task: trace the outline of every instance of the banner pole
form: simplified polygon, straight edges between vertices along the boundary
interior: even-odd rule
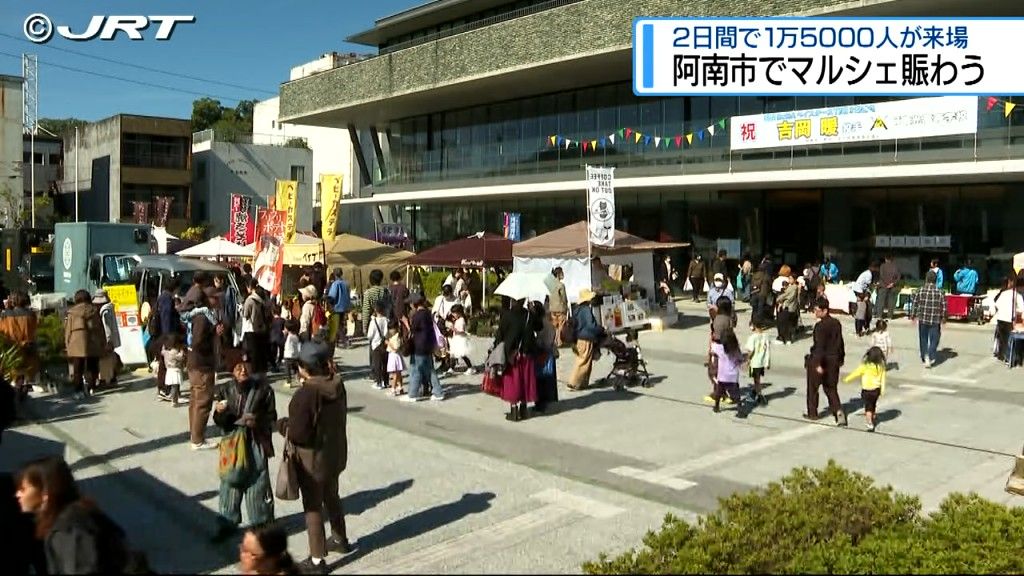
[[[590,167],[588,163],[585,167],[586,171],[585,184],[585,218],[586,228],[585,235],[587,243],[588,255],[587,263],[588,275],[588,285],[593,291],[593,256],[590,235],[590,177]]]

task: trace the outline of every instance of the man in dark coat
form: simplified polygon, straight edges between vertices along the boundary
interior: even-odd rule
[[[818,420],[818,411],[819,387],[823,388],[827,398],[830,412],[839,426],[847,426],[847,421],[837,389],[840,369],[845,361],[845,350],[841,323],[830,315],[828,299],[820,298],[815,305],[815,315],[819,320],[813,331],[813,342],[809,353],[805,360],[807,383],[807,413],[803,415],[806,420]]]

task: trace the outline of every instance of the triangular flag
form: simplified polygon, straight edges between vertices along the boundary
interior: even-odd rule
[[[687,143],[692,145],[693,135],[692,133],[687,133],[689,134],[686,134]]]
[[[635,135],[635,143],[639,143],[643,136],[642,135],[640,132],[637,132],[633,135]]]
[[[589,142],[587,141],[583,141],[582,146],[584,152],[586,152],[588,149]]]
[[[661,142],[662,139],[659,137],[655,137],[654,139],[656,148],[660,146]]]
[[[715,132],[715,126],[714,124],[707,126],[707,129],[711,136],[714,136]]]
[[[628,138],[632,133],[633,132],[632,129],[627,127],[626,129],[625,127],[625,137]]]
[[[616,135],[612,134],[608,136],[608,138],[611,144],[614,145],[615,143],[615,136]]]
[[[699,132],[698,133],[698,137],[700,141],[703,141],[704,139],[704,132],[703,130]]]
[[[681,143],[682,137],[680,136],[676,136],[675,139],[675,143],[677,147],[677,148],[681,148]]]
[[[560,146],[562,145],[565,139],[563,137],[559,136],[557,138],[557,145]]]
[[[726,120],[727,119],[723,118],[719,120],[718,125],[720,128],[724,130],[726,127]]]
[[[601,148],[605,148],[606,146],[607,139],[605,138],[601,138],[600,140],[600,144]]]
[[[1004,117],[1008,117],[1013,110],[1016,106],[1016,104],[1011,102],[1005,102],[1004,105]]]
[[[571,140],[567,139],[565,141],[565,149],[568,150],[571,144]]]
[[[620,129],[618,132],[619,137],[622,138],[627,136],[625,136],[626,130],[624,129]]]
[[[991,96],[987,98],[986,103],[986,111],[991,111],[996,104],[998,103],[998,99],[995,97]]]
[[[557,136],[553,136],[555,135],[549,137],[550,145],[555,147]]]
[[[597,150],[597,140],[591,140],[590,143],[591,149]]]
[[[650,137],[649,135],[644,137],[644,142],[645,146],[648,145],[650,145],[651,139],[651,135]]]

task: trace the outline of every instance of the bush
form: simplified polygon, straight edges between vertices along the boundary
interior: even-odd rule
[[[875,485],[871,478],[843,469],[831,461],[824,469],[798,468],[782,480],[755,491],[720,500],[720,509],[692,526],[670,515],[659,531],[646,534],[643,547],[610,559],[603,554],[598,561],[584,564],[583,568],[589,574],[750,573],[1019,573],[1024,571],[1024,548],[1018,536],[1024,529],[1024,511],[993,504],[975,495],[950,495],[933,516],[921,518],[919,500]]]
[[[65,343],[63,321],[59,313],[41,315],[37,327],[36,339],[39,346],[40,360],[43,364],[58,363],[62,361]]]

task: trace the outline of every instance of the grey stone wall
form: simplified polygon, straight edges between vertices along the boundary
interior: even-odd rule
[[[774,16],[827,8],[847,4],[847,0],[587,0],[479,29],[345,66],[282,85],[280,112],[281,118],[292,118],[327,109],[339,108],[450,84],[481,75],[614,49],[629,49],[632,41],[632,19],[643,16]]]

